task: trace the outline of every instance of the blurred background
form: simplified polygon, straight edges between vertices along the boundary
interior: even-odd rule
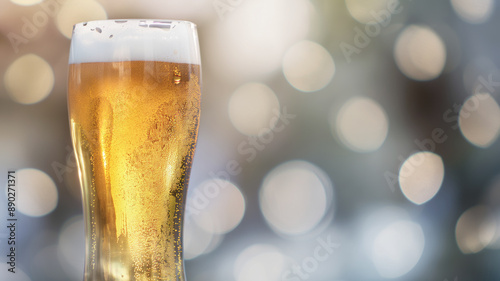
[[[16,170],[18,180],[16,246],[16,274],[7,273],[7,192],[0,192],[0,279],[10,281],[83,280],[84,244],[81,197],[69,132],[66,92],[70,37],[73,23],[98,19],[149,18],[193,20],[198,26],[202,56],[203,90],[200,134],[190,183],[185,228],[185,251],[187,280],[279,281],[284,280],[352,281],[359,280],[500,280],[500,133],[499,8],[496,0],[182,0],[115,1],[111,0],[0,0],[0,186],[7,187],[7,171]]]

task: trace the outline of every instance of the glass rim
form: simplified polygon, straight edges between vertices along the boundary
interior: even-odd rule
[[[186,20],[170,19],[146,19],[142,18],[130,19],[120,18],[118,19],[93,20],[89,21],[79,22],[73,25],[73,30],[80,26],[84,26],[89,23],[109,23],[124,24],[128,22],[136,22],[140,24],[142,23],[146,24],[146,27],[153,27],[162,28],[161,24],[169,25],[168,28],[173,23],[187,24],[192,28],[197,29],[197,24],[191,21]]]

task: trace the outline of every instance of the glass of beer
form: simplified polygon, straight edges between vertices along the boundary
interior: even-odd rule
[[[135,20],[104,20],[76,24],[73,31],[69,61],[68,103],[72,138],[78,164],[79,176],[82,189],[86,244],[85,281],[139,280],[185,280],[182,245],[183,216],[188,182],[197,138],[200,109],[200,59],[196,24],[184,21],[156,20]]]

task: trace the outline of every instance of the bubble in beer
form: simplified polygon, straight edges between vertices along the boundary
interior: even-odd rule
[[[176,68],[174,70],[174,84],[178,85],[179,83],[180,85],[181,79],[181,75],[180,71]]]

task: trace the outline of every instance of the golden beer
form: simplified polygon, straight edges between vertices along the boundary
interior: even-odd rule
[[[200,66],[196,64],[155,61],[133,61],[71,63],[69,72],[68,100],[72,138],[77,159],[82,189],[86,229],[86,251],[85,280],[185,280],[182,253],[182,223],[188,180],[196,143],[200,109]]]

